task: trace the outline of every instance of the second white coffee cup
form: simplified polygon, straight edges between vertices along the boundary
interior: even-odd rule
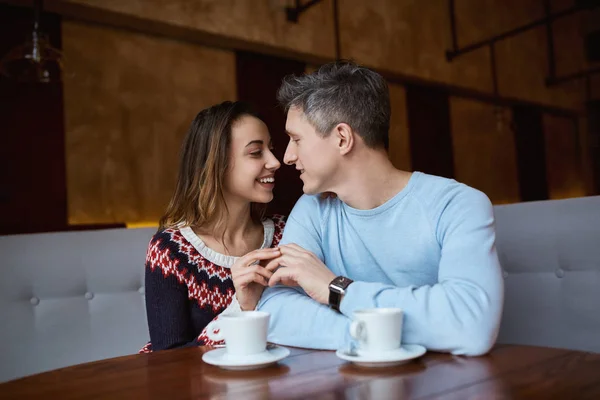
[[[267,337],[270,315],[269,313],[260,311],[242,311],[219,316],[219,319],[210,323],[207,327],[207,335],[211,340],[218,341],[224,340],[227,354],[233,356],[245,356],[260,353],[266,350]]]
[[[359,354],[375,354],[397,349],[401,346],[403,318],[403,311],[398,308],[373,308],[371,309],[362,309],[354,312],[354,318],[350,326],[350,333],[353,338],[358,341],[359,345],[357,350]]]

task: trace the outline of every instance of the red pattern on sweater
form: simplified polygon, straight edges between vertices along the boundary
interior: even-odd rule
[[[163,278],[174,276],[179,284],[186,286],[189,301],[194,303],[201,309],[214,315],[213,321],[218,319],[218,315],[230,305],[233,299],[234,293],[230,269],[215,264],[204,258],[196,249],[181,233],[178,229],[166,229],[160,233],[160,239],[155,235],[149,246],[146,259],[146,268],[153,272],[160,272]],[[281,239],[286,219],[282,216],[276,215],[270,218],[274,221],[274,232],[271,247],[276,247]],[[198,345],[213,345],[217,343],[210,340],[206,334],[205,326],[196,339]],[[139,352],[146,353],[152,352],[152,343],[147,343]],[[223,290],[218,286],[231,288]],[[214,284],[215,279],[222,284]]]

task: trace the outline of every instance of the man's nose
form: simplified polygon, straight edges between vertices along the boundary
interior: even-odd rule
[[[297,157],[294,150],[293,149],[292,143],[290,140],[286,149],[283,160],[286,165],[291,165],[296,161]]]

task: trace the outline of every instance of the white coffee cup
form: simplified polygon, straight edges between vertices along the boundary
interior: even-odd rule
[[[214,341],[218,341],[225,340],[226,353],[231,356],[245,356],[260,353],[266,350],[267,337],[270,315],[269,313],[260,311],[241,311],[219,316],[219,319],[210,323],[207,327],[207,336]],[[216,329],[220,332],[215,333]]]
[[[359,344],[357,351],[360,355],[382,353],[400,348],[401,344],[403,317],[403,311],[398,308],[373,308],[371,309],[364,309],[355,311],[353,320],[350,326],[350,334]]]

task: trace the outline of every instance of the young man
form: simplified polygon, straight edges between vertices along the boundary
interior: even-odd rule
[[[411,173],[395,169],[386,155],[390,117],[389,93],[385,80],[377,73],[349,62],[327,64],[313,74],[285,78],[277,97],[287,112],[286,129],[290,139],[284,158],[286,164],[293,164],[300,173],[305,195],[300,198],[288,219],[280,247],[282,256],[269,262],[265,268],[275,271],[258,304],[258,309],[271,313],[270,341],[286,345],[335,350],[347,346],[351,340],[348,329],[354,311],[363,308],[398,307],[404,310],[403,342],[420,344],[429,349],[467,355],[480,355],[488,352],[496,340],[503,305],[503,281],[496,251],[493,208],[486,194],[455,181],[418,172]],[[322,198],[318,193],[333,192],[337,197]]]

